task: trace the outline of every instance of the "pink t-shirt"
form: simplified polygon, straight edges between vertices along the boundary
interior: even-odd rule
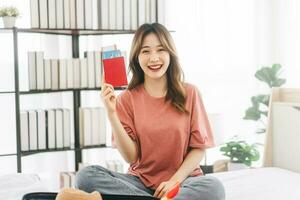
[[[179,168],[183,162],[190,148],[199,148],[204,149],[213,146],[213,137],[204,106],[199,92],[196,87],[190,84],[185,84],[186,94],[187,94],[186,107],[190,114],[186,114],[180,113],[171,105],[170,101],[165,102],[164,97],[160,98],[156,98],[149,95],[142,84],[134,89],[122,92],[118,97],[117,102],[117,112],[121,122],[128,135],[137,143],[139,152],[139,158],[137,162],[131,165],[128,172],[139,177],[144,184],[152,189],[156,189],[161,182],[169,180]],[[192,172],[191,176],[203,175],[199,167]]]

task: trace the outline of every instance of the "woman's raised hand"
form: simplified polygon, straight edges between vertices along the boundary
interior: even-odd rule
[[[107,110],[108,114],[111,114],[115,112],[116,110],[116,96],[114,92],[114,88],[111,84],[105,83],[104,76],[103,79],[101,90],[101,97]]]

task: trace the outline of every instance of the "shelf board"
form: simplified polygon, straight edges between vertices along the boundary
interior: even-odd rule
[[[70,89],[66,89],[52,90],[48,89],[50,90],[37,90],[23,91],[18,92],[23,95],[32,94],[47,93],[64,92],[81,91],[96,91],[101,90],[101,87],[97,88],[86,88]],[[127,88],[125,87],[116,87],[113,89],[118,90],[124,90]]]
[[[12,153],[10,154],[0,154],[0,157],[15,156],[18,155],[16,153]]]
[[[72,148],[63,148],[59,149],[50,149],[36,150],[26,151],[22,151],[21,154],[22,156],[26,156],[35,154],[40,153],[55,152],[68,151],[75,150]]]
[[[97,145],[87,146],[76,149],[77,150],[84,150],[88,149],[103,148],[113,148],[111,146],[107,146],[104,144],[100,145]]]
[[[107,146],[104,144],[100,145],[87,146],[78,148],[69,148],[53,149],[36,150],[30,151],[22,151],[21,154],[22,156],[26,156],[33,155],[39,153],[57,152],[66,151],[76,151],[89,149],[102,148],[112,148],[111,146]],[[17,154],[13,154],[11,155],[15,155]]]
[[[103,35],[122,34],[131,34],[135,32],[135,30],[105,30],[83,29],[48,29],[30,28],[16,28],[18,32],[27,33],[39,33],[48,34],[67,35]],[[0,28],[0,31],[3,32],[9,32],[13,30],[15,28]]]
[[[16,92],[12,91],[0,91],[0,94],[14,94]]]

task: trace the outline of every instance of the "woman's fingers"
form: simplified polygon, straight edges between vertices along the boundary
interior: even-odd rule
[[[161,198],[165,192],[164,191],[165,184],[163,181],[156,190],[153,196],[159,198]]]
[[[108,84],[104,84],[101,91],[102,96],[104,96],[108,94],[110,92],[114,92],[114,89],[112,85]]]
[[[111,84],[103,83],[101,89],[101,91],[104,91],[105,89],[110,88],[113,90],[114,90],[114,88]]]

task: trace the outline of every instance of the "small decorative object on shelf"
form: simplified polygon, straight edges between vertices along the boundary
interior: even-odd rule
[[[223,155],[226,156],[230,158],[230,162],[228,164],[228,170],[232,170],[245,168],[250,167],[253,161],[255,161],[259,160],[260,156],[259,152],[256,148],[255,144],[251,145],[250,145],[244,141],[232,141],[225,143],[225,145],[220,148],[220,152],[224,152]]]
[[[15,7],[1,7],[0,10],[0,17],[2,17],[4,26],[4,28],[13,28],[15,25],[16,16],[17,18],[20,14],[17,8]]]

